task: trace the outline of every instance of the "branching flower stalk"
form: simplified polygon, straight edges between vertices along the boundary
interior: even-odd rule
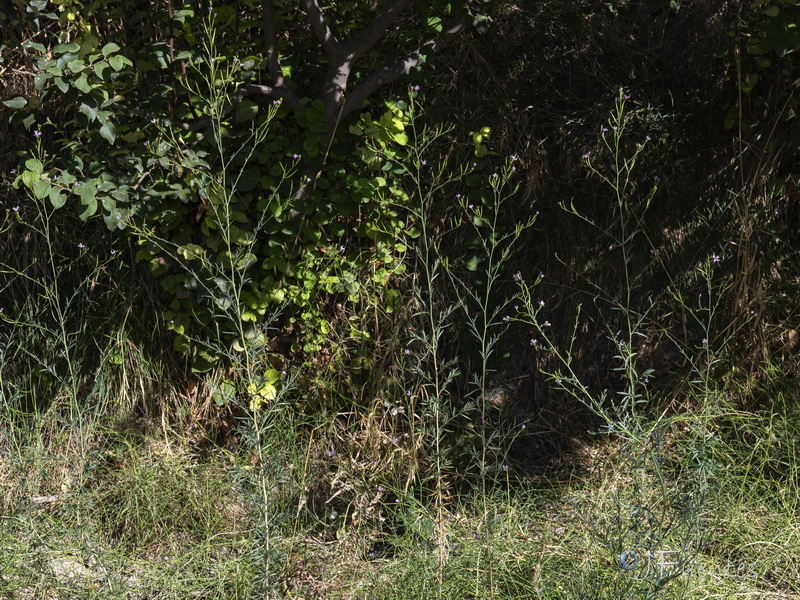
[[[535,223],[536,213],[531,213],[525,222],[515,224],[513,231],[503,233],[500,219],[505,205],[517,192],[518,186],[512,183],[516,169],[517,157],[510,157],[501,172],[490,175],[489,180],[491,195],[486,206],[474,206],[468,198],[462,198],[463,218],[469,220],[479,241],[480,265],[481,276],[486,281],[478,286],[466,281],[453,269],[450,261],[445,262],[449,279],[465,300],[461,304],[468,330],[479,347],[479,366],[471,381],[473,388],[470,395],[479,406],[481,423],[485,423],[488,415],[490,360],[502,336],[511,320],[509,310],[519,296],[513,295],[498,303],[495,297],[516,243],[524,231]],[[483,512],[483,526],[487,533],[487,547],[491,553],[491,534],[493,528],[490,524],[489,507],[489,468],[488,455],[492,441],[487,435],[484,429],[480,439],[479,477]],[[489,575],[489,596],[495,597],[492,556],[488,556],[486,569]],[[480,577],[476,576],[476,596],[480,585]],[[478,563],[475,573],[480,573],[483,567]]]
[[[205,60],[202,65],[190,64],[204,79],[190,91],[206,105],[210,118],[209,128],[215,150],[213,164],[203,163],[216,174],[206,187],[207,200],[224,248],[221,257],[210,257],[202,247],[193,244],[181,245],[158,236],[149,229],[131,222],[140,238],[155,246],[193,277],[204,301],[210,302],[218,312],[211,324],[217,331],[211,340],[193,338],[183,325],[171,324],[175,331],[190,340],[195,347],[208,349],[212,357],[225,357],[234,368],[235,378],[213,386],[219,403],[242,402],[249,418],[242,430],[243,440],[251,446],[257,459],[257,471],[248,475],[257,487],[264,547],[261,553],[264,597],[270,597],[277,581],[273,573],[273,510],[271,502],[273,483],[267,469],[271,444],[267,434],[272,427],[283,396],[292,382],[286,381],[279,387],[281,374],[274,370],[265,358],[266,339],[265,330],[277,315],[278,310],[260,324],[252,323],[253,317],[247,310],[244,293],[251,279],[247,271],[256,264],[257,258],[250,250],[257,234],[265,225],[270,214],[266,208],[261,210],[253,231],[243,234],[235,228],[234,215],[237,188],[252,158],[269,135],[280,101],[273,102],[262,119],[251,125],[249,136],[234,154],[227,153],[224,141],[223,122],[229,112],[226,107],[233,75],[240,67],[237,63],[221,65],[216,61],[215,28],[212,20],[206,27]],[[172,127],[158,127],[161,136],[179,158],[186,152],[186,145]],[[265,205],[279,201],[277,185]],[[282,182],[294,174],[294,166],[284,169]],[[220,330],[221,323],[233,330]],[[234,239],[235,230],[239,237]]]
[[[420,350],[417,366],[411,371],[419,383],[418,390],[425,412],[433,418],[434,488],[438,566],[437,573],[438,597],[442,597],[447,542],[445,528],[446,480],[447,462],[442,445],[448,422],[455,416],[443,408],[450,396],[450,385],[459,374],[454,362],[442,356],[442,338],[452,327],[452,319],[461,302],[448,303],[441,293],[443,264],[441,259],[440,244],[442,236],[431,231],[430,206],[450,184],[466,173],[463,169],[457,174],[449,173],[446,162],[439,163],[431,174],[424,173],[427,152],[432,144],[449,130],[417,129],[412,110],[411,128],[415,142],[412,146],[410,164],[402,166],[410,181],[417,204],[410,210],[419,225],[420,232],[417,256],[422,275],[420,284],[414,286],[414,294],[420,308],[415,317],[423,324],[419,331],[412,332],[412,340]],[[409,415],[413,422],[415,412],[411,409]]]
[[[431,147],[447,130],[417,128],[412,97],[409,128],[412,133],[408,161],[395,163],[409,181],[414,202],[411,212],[420,230],[417,248],[420,281],[413,288],[419,311],[414,315],[419,327],[412,333],[412,345],[418,350],[416,366],[412,368],[415,392],[409,391],[413,401],[419,397],[424,416],[429,416],[432,426],[428,446],[432,448],[438,567],[437,572],[439,596],[443,595],[443,578],[447,549],[447,540],[444,528],[447,491],[448,449],[442,446],[452,422],[459,417],[474,418],[476,410],[481,417],[481,445],[477,462],[484,515],[482,529],[491,532],[488,496],[490,440],[483,425],[488,412],[488,380],[490,373],[490,361],[502,334],[507,328],[511,318],[508,311],[515,298],[508,298],[495,307],[497,291],[514,245],[525,229],[534,223],[535,214],[506,234],[501,229],[502,209],[517,191],[513,181],[517,158],[510,159],[501,171],[488,177],[489,196],[482,207],[476,210],[467,199],[458,194],[464,213],[441,229],[433,229],[432,207],[444,197],[451,196],[453,188],[473,172],[474,166],[466,166],[454,171],[445,161],[428,165]],[[457,408],[452,403],[451,383],[458,374],[455,358],[444,355],[443,337],[453,329],[457,312],[464,316],[467,329],[479,345],[480,363],[470,382],[472,389],[464,406]],[[446,256],[441,243],[443,238],[463,225],[468,217],[480,241],[479,253],[480,275],[486,280],[477,287],[456,272],[456,260]],[[488,570],[479,562],[484,559],[479,552],[476,568],[476,595],[483,582],[482,572],[488,572],[490,595],[494,595],[492,559],[488,557]],[[413,417],[415,412],[412,404],[408,413]],[[484,539],[488,544],[491,540],[488,534]],[[423,428],[418,435],[427,436]]]
[[[613,495],[614,518],[601,524],[578,507],[578,514],[596,542],[611,552],[614,564],[621,572],[614,579],[614,597],[625,598],[633,594],[649,600],[655,597],[667,584],[687,571],[705,539],[702,529],[702,518],[708,487],[708,462],[705,456],[708,441],[705,435],[695,436],[692,460],[696,475],[683,482],[669,480],[664,465],[667,457],[662,443],[671,425],[682,417],[660,417],[650,423],[638,407],[651,397],[647,385],[653,370],[642,371],[637,364],[636,345],[649,318],[648,311],[638,315],[632,307],[636,278],[631,271],[630,241],[635,233],[630,231],[632,221],[647,236],[640,215],[649,205],[656,191],[655,185],[635,209],[633,199],[635,191],[633,172],[637,159],[649,138],[638,144],[630,156],[626,158],[623,137],[629,117],[624,110],[628,97],[621,89],[607,126],[601,128],[600,138],[611,156],[610,173],[598,169],[590,153],[583,156],[591,172],[610,188],[619,214],[619,233],[604,231],[572,205],[565,209],[612,239],[612,249],[619,249],[622,255],[624,288],[619,296],[613,296],[595,286],[599,296],[623,314],[625,328],[621,337],[609,324],[609,336],[617,349],[618,371],[623,372],[625,384],[619,403],[605,390],[598,395],[586,386],[573,367],[572,357],[580,316],[580,307],[576,314],[570,342],[566,349],[559,348],[550,332],[550,323],[543,318],[545,303],[532,296],[533,285],[520,280],[520,292],[524,307],[520,319],[535,330],[531,343],[549,354],[557,368],[549,374],[556,387],[586,406],[603,420],[605,432],[624,441],[623,465],[627,486],[618,488]],[[662,561],[657,569],[651,569],[649,560],[666,552],[673,557],[668,566]],[[692,361],[702,380],[709,382],[710,371]],[[708,294],[711,299],[711,275],[707,270]],[[707,419],[701,415],[699,420],[705,433]],[[706,320],[706,336],[710,336],[710,320]]]
[[[16,217],[42,240],[45,253],[46,276],[34,277],[26,270],[20,270],[5,263],[0,263],[0,268],[3,272],[26,280],[33,289],[39,290],[38,297],[44,300],[45,307],[52,315],[54,326],[47,325],[44,319],[34,320],[17,315],[3,314],[0,318],[13,326],[38,329],[47,339],[54,340],[62,357],[66,370],[66,374],[47,358],[36,356],[23,344],[18,350],[29,355],[33,362],[41,365],[42,370],[47,372],[65,389],[69,404],[69,421],[76,427],[81,443],[86,442],[84,427],[85,410],[80,406],[81,380],[76,338],[80,335],[80,330],[69,330],[70,317],[78,310],[79,304],[85,301],[86,288],[92,283],[92,277],[82,278],[71,290],[65,289],[63,281],[70,273],[78,258],[64,260],[58,253],[51,219],[56,209],[52,207],[46,192],[39,194],[37,190],[49,190],[51,182],[47,173],[48,155],[44,150],[40,136],[36,136],[36,146],[32,157],[25,163],[31,170],[39,173],[39,180],[32,190],[26,186],[26,192],[37,212],[33,220],[26,220],[17,207],[13,211]],[[96,273],[104,267],[103,263],[97,260],[92,272]],[[86,246],[81,242],[78,246],[78,252],[83,253]],[[53,403],[50,408],[57,408],[57,403]]]

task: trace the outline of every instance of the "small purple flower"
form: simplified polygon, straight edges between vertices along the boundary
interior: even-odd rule
[[[34,130],[33,135],[37,138],[39,138],[42,134],[43,133],[39,130]]]
[[[86,245],[81,242],[77,246],[77,248],[81,249],[85,249],[86,247]]]
[[[422,160],[420,164],[424,166],[427,165],[427,160]]]
[[[538,304],[540,307],[544,307],[545,305],[545,301],[541,300],[539,300]]]
[[[395,444],[397,444],[399,441],[400,440],[396,437],[392,437],[391,441]]]
[[[522,423],[524,424],[521,424],[521,429],[526,429],[527,425],[526,427],[526,424]]]
[[[513,275],[513,280],[517,282],[521,281],[522,278],[520,272],[518,272]]]
[[[708,344],[708,340],[707,338],[703,338],[702,341],[701,341],[703,345],[707,345]]]
[[[406,392],[406,396],[409,397],[413,394],[412,393],[411,390],[407,390]]]
[[[375,558],[375,552],[373,551],[369,553],[370,558]]]
[[[296,153],[292,155],[292,158],[295,159],[299,159],[300,157],[300,155]]]
[[[543,324],[543,327],[548,328],[546,327],[551,327],[551,323],[549,321],[545,321]]]
[[[10,170],[10,174],[15,174],[17,173],[17,169],[15,168]]]
[[[652,137],[651,139],[651,136],[647,135],[645,139],[647,140],[645,141],[651,141]]]
[[[110,252],[110,253],[112,256],[116,254],[117,252],[116,250],[112,249]]]
[[[540,272],[539,277],[540,279],[544,279],[545,278],[545,274],[542,272]]]
[[[330,450],[326,451],[326,454],[329,458],[334,456],[335,454],[334,450],[332,449],[328,449]]]
[[[502,468],[503,471],[506,472],[507,472],[509,467],[507,466],[509,465],[503,465]]]
[[[712,261],[713,263],[717,263],[720,261],[720,257],[718,255],[714,254],[712,256]]]
[[[538,345],[538,340],[535,338],[531,338],[533,339],[530,339],[529,343],[531,346],[535,346]]]
[[[510,317],[508,316],[504,316],[502,319],[502,320],[504,323],[508,323],[510,321]]]
[[[420,86],[419,85],[415,85],[413,88],[414,91],[418,91],[420,90]]]
[[[628,100],[630,99],[630,95],[628,94],[624,94],[623,96],[623,100]]]
[[[586,160],[588,160],[590,155],[589,154],[588,152],[584,154],[583,157]]]
[[[16,206],[12,207],[12,209],[14,212],[19,212],[20,208],[20,206]]]
[[[381,492],[384,491],[384,487],[379,485],[378,487],[377,485],[377,491]]]
[[[468,207],[470,210],[474,209],[474,204],[469,204]]]
[[[456,193],[455,196],[456,199],[459,199],[463,196],[459,193]]]
[[[156,123],[156,119],[154,118],[152,118],[150,122],[150,123],[155,125]]]
[[[403,351],[405,355],[411,355],[411,350],[407,348]]]
[[[601,131],[604,133],[608,132],[609,130],[606,126],[602,127]]]

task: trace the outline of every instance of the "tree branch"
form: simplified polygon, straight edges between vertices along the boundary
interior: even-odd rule
[[[360,83],[347,95],[341,116],[343,118],[354,111],[374,92],[381,87],[392,82],[402,75],[409,73],[411,69],[423,63],[422,55],[428,53],[435,53],[440,51],[451,43],[466,26],[466,20],[464,16],[460,16],[445,25],[439,38],[429,40],[422,44],[418,49],[408,56],[392,64],[373,72]]]
[[[300,0],[301,5],[308,15],[308,20],[313,32],[320,42],[327,55],[331,57],[337,54],[340,50],[340,45],[327,22],[317,0]]]
[[[346,41],[342,47],[349,60],[353,61],[371,49],[380,39],[385,33],[388,27],[391,23],[404,9],[409,4],[410,0],[387,0],[384,4],[383,10],[379,13],[368,26],[363,29],[360,33]]]
[[[284,85],[284,80],[281,69],[277,44],[276,15],[273,0],[262,0],[263,25],[265,50],[267,57],[267,63],[273,86],[277,87]]]
[[[220,117],[225,117],[245,98],[249,96],[258,95],[273,96],[282,100],[293,111],[299,109],[301,105],[296,93],[285,85],[277,86],[269,86],[257,84],[246,84],[241,87],[237,93],[233,95],[228,103],[222,110]],[[194,121],[190,122],[176,123],[176,126],[185,131],[198,131],[206,128],[212,123],[212,116],[205,116]]]

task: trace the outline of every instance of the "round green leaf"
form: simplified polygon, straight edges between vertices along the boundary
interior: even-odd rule
[[[120,46],[112,42],[104,45],[101,51],[104,57],[108,57],[111,54],[116,52],[120,50]]]
[[[76,59],[68,63],[68,67],[71,72],[76,73],[80,72],[84,69],[85,65],[84,61],[80,59]]]
[[[19,109],[23,108],[28,105],[28,101],[26,97],[21,96],[17,96],[3,102],[3,104],[10,108],[15,109]]]
[[[65,205],[66,201],[66,197],[58,188],[54,187],[50,190],[49,197],[51,203],[55,209],[59,209]]]
[[[88,79],[86,73],[82,73],[74,83],[75,87],[81,91],[88,94],[92,91],[92,89],[88,82]]]
[[[234,122],[244,122],[252,119],[258,114],[258,106],[252,101],[245,99],[240,102],[236,107],[234,113]]]
[[[59,54],[79,52],[80,48],[79,44],[72,42],[73,43],[61,44],[56,45],[53,49],[54,54]]]
[[[42,199],[49,196],[52,188],[50,184],[46,181],[40,179],[40,180],[35,183],[33,188],[33,192],[36,198]]]
[[[96,199],[92,198],[86,205],[85,209],[79,214],[79,218],[83,221],[85,221],[96,213],[98,205]]]
[[[106,121],[100,129],[99,132],[102,137],[107,140],[110,144],[114,143],[116,136],[116,129],[112,121]]]
[[[113,55],[109,60],[110,64],[115,71],[119,71],[124,67],[126,60],[124,56],[118,55]],[[131,61],[126,61],[129,63]]]
[[[26,160],[25,165],[26,169],[34,172],[38,174],[42,174],[44,169],[42,162],[34,158]]]
[[[55,81],[56,85],[62,93],[66,93],[69,89],[69,84],[66,82],[60,77],[55,77],[54,81]]]

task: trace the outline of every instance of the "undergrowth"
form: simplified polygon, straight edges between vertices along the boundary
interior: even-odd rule
[[[630,298],[638,283],[627,241],[657,190],[634,185],[641,146],[626,144],[626,96],[621,91],[609,121],[599,132],[604,162],[585,158],[590,174],[606,183],[618,210],[619,228],[608,233],[625,275],[619,292],[595,287],[597,302],[614,317],[607,320],[618,377],[601,390],[573,368],[573,347],[559,342],[569,323],[549,322],[549,298],[541,274],[517,265],[516,245],[536,219],[511,219],[508,204],[518,193],[515,157],[487,174],[437,161],[431,150],[446,131],[419,129],[410,110],[410,163],[401,165],[420,233],[412,252],[419,268],[402,283],[409,307],[400,315],[376,311],[355,326],[378,314],[372,368],[366,379],[319,369],[317,387],[341,382],[364,395],[348,410],[304,414],[291,365],[280,371],[268,341],[279,314],[254,323],[244,319],[247,251],[231,244],[231,206],[238,172],[222,167],[216,186],[216,222],[231,259],[223,264],[185,253],[144,229],[139,234],[193,273],[226,330],[202,340],[227,366],[202,377],[204,402],[227,410],[233,425],[225,445],[193,445],[184,426],[164,416],[179,400],[154,402],[152,396],[179,395],[155,382],[170,375],[125,326],[131,308],[106,320],[91,317],[92,306],[121,303],[103,274],[114,266],[116,251],[99,252],[86,240],[68,248],[54,233],[61,227],[47,204],[31,196],[23,209],[6,210],[4,228],[32,241],[26,260],[5,260],[1,335],[0,592],[9,597],[154,598],[286,598],[441,599],[795,597],[800,591],[798,396],[772,361],[761,364],[755,382],[738,374],[735,347],[744,321],[727,328],[724,309],[730,305],[731,285],[719,267],[728,257],[713,252],[695,265],[705,293],[695,301],[676,286],[667,291],[686,319],[685,336],[660,323],[656,302],[639,312]],[[584,405],[598,424],[591,442],[576,445],[572,478],[557,483],[529,476],[510,459],[510,450],[530,422],[493,401],[492,382],[509,347],[543,354],[549,391],[563,403]],[[639,364],[639,347],[652,336],[662,336],[678,347],[690,370],[678,402],[660,396],[655,373]],[[442,224],[431,211],[443,198],[457,207]],[[466,228],[471,232],[469,252],[459,252],[452,239]],[[769,407],[747,410],[753,390],[771,398]],[[155,427],[138,426],[157,415]],[[263,132],[253,129],[254,149]],[[221,94],[208,104],[221,109]],[[578,205],[567,211],[584,219]]]

